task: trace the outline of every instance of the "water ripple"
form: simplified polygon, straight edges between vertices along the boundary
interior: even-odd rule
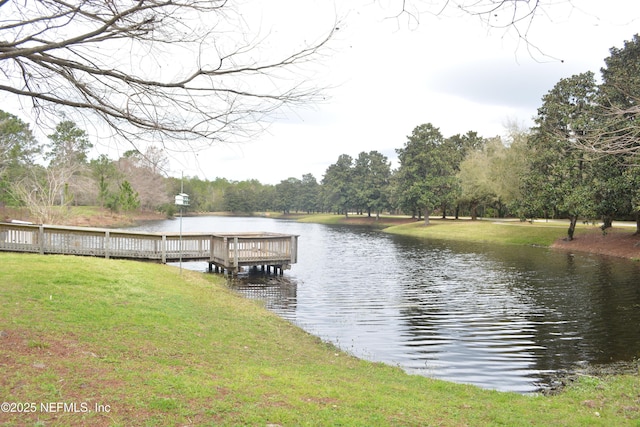
[[[368,230],[258,219],[217,218],[185,218],[185,231],[269,231],[299,234],[299,263],[283,277],[246,277],[235,288],[248,297],[264,300],[268,308],[312,333],[359,357],[403,367],[407,372],[495,389],[526,393],[536,391],[556,370],[569,370],[579,363],[588,362],[603,363],[640,357],[640,291],[637,280],[640,275],[640,265],[610,258],[572,255],[538,248],[460,244],[449,242],[427,242],[391,236]],[[159,228],[176,226],[170,222]]]

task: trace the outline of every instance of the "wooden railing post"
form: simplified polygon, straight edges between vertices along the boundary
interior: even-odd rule
[[[44,225],[40,225],[39,228],[38,241],[39,239],[39,253],[44,256],[45,248],[44,227]]]
[[[229,242],[227,237],[224,237],[223,240],[224,246],[223,244],[224,250],[224,263],[226,269],[228,265],[229,267]]]
[[[167,242],[166,235],[164,234],[162,235],[161,254],[161,262],[164,264],[166,264],[167,252]]]
[[[234,267],[237,273],[238,267],[239,255],[238,248],[239,244],[238,243],[238,238],[236,235],[234,238]]]
[[[291,263],[297,263],[297,236],[291,236],[291,240],[290,257]]]
[[[110,255],[110,234],[109,230],[106,230],[105,232],[104,241],[104,245],[105,259],[109,259]]]

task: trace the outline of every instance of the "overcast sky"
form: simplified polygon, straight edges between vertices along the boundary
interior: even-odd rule
[[[439,127],[444,136],[475,131],[486,137],[504,134],[505,123],[516,122],[529,127],[543,96],[562,78],[586,71],[594,71],[598,76],[611,47],[620,47],[639,30],[640,1],[580,1],[580,10],[567,3],[549,7],[534,20],[528,36],[531,46],[518,39],[514,31],[489,28],[476,18],[461,15],[452,10],[439,17],[422,10],[417,23],[404,16],[394,20],[399,2],[341,1],[337,9],[328,8],[326,17],[336,13],[342,18],[331,55],[318,64],[318,84],[331,86],[325,103],[292,113],[274,123],[253,142],[236,145],[217,146],[198,155],[198,164],[190,159],[171,163],[175,174],[195,175],[209,179],[223,177],[233,180],[257,179],[263,183],[275,184],[289,177],[301,178],[304,173],[311,173],[320,181],[327,167],[343,153],[356,157],[361,151],[378,150],[395,161],[395,149],[403,146],[414,127],[427,122]],[[295,0],[300,4],[305,4],[317,14],[321,4],[330,5],[327,1]],[[300,27],[300,37],[310,37],[305,31],[313,32],[322,26]],[[415,1],[421,8],[430,3]]]
[[[321,87],[327,86],[325,102],[294,111],[286,111],[259,136],[248,143],[217,145],[196,155],[172,156],[171,176],[196,176],[212,180],[219,177],[235,180],[257,179],[264,184],[275,184],[285,179],[311,173],[320,181],[327,167],[343,153],[356,157],[362,151],[378,150],[395,163],[395,149],[402,147],[414,127],[431,122],[445,137],[473,130],[486,137],[503,134],[507,121],[530,125],[543,96],[562,78],[586,71],[599,72],[611,47],[619,47],[639,31],[640,3],[636,0],[583,0],[571,2],[560,0],[540,11],[529,28],[528,45],[511,29],[495,29],[450,7],[440,17],[432,14],[443,1],[407,0],[416,19],[405,14],[395,19],[401,0],[301,0],[244,0],[248,5],[248,22],[254,19],[275,32],[286,28],[288,36],[312,41],[328,29],[337,17],[341,20],[329,53],[317,63],[313,77]]]

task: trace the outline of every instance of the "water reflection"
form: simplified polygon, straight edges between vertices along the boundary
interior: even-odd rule
[[[294,319],[297,306],[297,287],[296,282],[282,276],[259,273],[254,274],[242,274],[236,278],[230,278],[230,286],[243,294],[247,298],[264,302],[266,308],[285,318],[290,319]]]
[[[248,276],[233,286],[247,297],[263,300],[268,308],[316,335],[359,357],[400,366],[408,372],[502,390],[532,392],[549,381],[549,376],[559,370],[570,370],[579,362],[607,363],[640,357],[640,264],[612,258],[574,255],[548,249],[415,240],[363,229],[279,221],[255,218],[185,218],[185,231],[270,231],[299,234],[299,262],[281,278]],[[161,230],[178,225],[176,221],[158,225]]]

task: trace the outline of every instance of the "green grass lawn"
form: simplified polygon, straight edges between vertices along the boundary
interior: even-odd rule
[[[584,377],[559,396],[528,396],[484,390],[474,387],[408,375],[398,368],[359,360],[334,348],[226,288],[222,278],[161,265],[91,258],[0,253],[0,394],[3,402],[37,404],[35,413],[0,412],[0,424],[10,426],[40,425],[45,426],[183,426],[187,425],[324,426],[520,426],[546,425],[551,426],[640,426],[640,380],[632,375],[603,378]],[[45,412],[48,407],[62,410]]]
[[[497,220],[485,219],[473,221],[466,219],[459,220],[445,219],[430,219],[430,226],[425,226],[423,221],[414,220],[410,221],[407,217],[397,216],[383,216],[378,220],[364,216],[351,215],[347,220],[344,215],[326,214],[314,214],[301,217],[298,221],[333,225],[340,224],[374,226],[389,233],[411,236],[421,238],[503,244],[511,244],[541,246],[549,246],[557,240],[567,236],[568,222],[539,220],[533,223],[525,221],[511,220]],[[592,232],[599,227],[581,223],[576,226],[576,236],[586,232]],[[614,233],[620,230],[609,230]]]
[[[556,240],[567,235],[567,225],[556,223],[534,223],[514,221],[507,221],[495,222],[488,220],[476,221],[464,220],[460,221],[444,220],[432,220],[430,226],[425,227],[423,221],[410,224],[389,227],[385,231],[391,233],[438,239],[456,240],[489,243],[522,244],[528,245],[549,246]]]

